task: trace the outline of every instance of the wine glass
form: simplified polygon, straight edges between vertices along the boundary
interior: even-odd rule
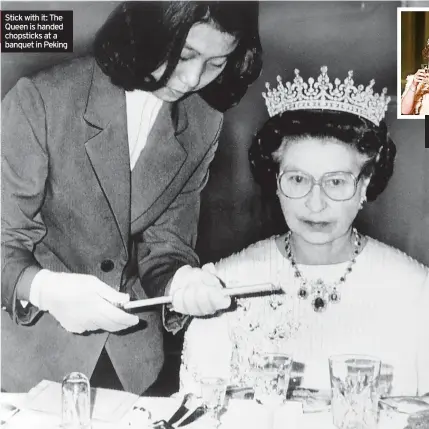
[[[270,425],[273,426],[274,420],[274,414],[277,408],[281,406],[286,401],[286,397],[289,383],[293,359],[289,354],[279,353],[265,353],[256,356],[252,362],[250,374],[254,390],[254,400],[258,403],[263,405],[267,410],[269,414]]]
[[[202,404],[207,408],[207,418],[209,421],[209,427],[213,427],[217,428],[220,424],[219,415],[224,405],[226,391],[228,380],[220,377],[204,377],[200,379]]]

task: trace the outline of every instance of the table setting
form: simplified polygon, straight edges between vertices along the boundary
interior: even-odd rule
[[[377,358],[358,355],[341,355],[330,357],[329,366],[331,381],[331,391],[301,388],[288,389],[292,360],[290,356],[278,353],[263,354],[248,376],[254,385],[246,387],[228,385],[228,380],[217,377],[208,377],[200,380],[201,392],[182,394],[178,393],[170,397],[152,397],[138,396],[127,392],[90,387],[87,377],[80,373],[68,374],[61,383],[44,380],[27,393],[0,393],[1,427],[5,429],[37,428],[52,429],[172,429],[182,428],[191,429],[227,429],[240,428],[253,429],[425,429],[429,427],[429,397],[380,396],[379,376],[381,363]]]

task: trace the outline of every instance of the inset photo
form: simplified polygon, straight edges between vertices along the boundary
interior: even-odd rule
[[[415,119],[424,119],[425,115],[429,115],[429,7],[423,8],[398,8],[398,101],[398,118]]]

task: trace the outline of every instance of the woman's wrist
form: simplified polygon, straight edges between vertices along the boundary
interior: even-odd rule
[[[416,92],[417,88],[417,86],[415,85],[411,85],[409,89],[413,92]]]

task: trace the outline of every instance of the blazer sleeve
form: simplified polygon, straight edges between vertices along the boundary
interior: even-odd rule
[[[195,267],[199,265],[199,259],[194,250],[195,249],[200,208],[201,193],[208,181],[210,164],[214,157],[218,146],[219,135],[222,128],[222,119],[213,142],[182,190],[164,213],[148,228],[142,234],[143,241],[138,244],[137,257],[138,255],[139,274],[142,286],[149,297],[162,296],[168,284],[172,279],[175,273],[181,266],[188,265]],[[169,331],[175,331],[183,327],[185,320],[182,315],[179,325],[172,321],[164,324]]]
[[[45,193],[45,184],[48,173],[48,155],[46,147],[46,132],[44,103],[37,89],[29,79],[23,77],[5,97],[2,103],[2,230],[2,307],[18,322],[30,322],[38,312],[37,308],[29,304],[25,311],[16,299],[16,287],[19,280],[29,282],[41,268],[33,256],[34,246],[45,236],[46,228],[40,215]],[[20,318],[18,313],[22,313]]]

